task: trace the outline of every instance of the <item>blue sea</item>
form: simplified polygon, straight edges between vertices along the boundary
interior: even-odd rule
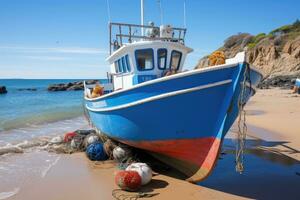
[[[9,143],[18,142],[39,136],[58,134],[70,128],[74,129],[79,128],[79,124],[84,124],[86,123],[83,117],[83,111],[82,107],[83,99],[83,91],[69,91],[51,92],[47,91],[48,85],[58,83],[67,83],[81,80],[62,79],[64,80],[53,79],[51,80],[39,79],[1,79],[0,84],[6,86],[8,93],[0,95],[0,147]],[[33,88],[37,91],[31,91],[23,90],[22,89]]]

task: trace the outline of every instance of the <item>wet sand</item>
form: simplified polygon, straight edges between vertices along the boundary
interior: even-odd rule
[[[264,113],[249,114],[247,117],[247,122],[249,125],[249,134],[269,141],[276,140],[282,143],[272,147],[272,150],[278,151],[294,158],[300,161],[300,95],[291,93],[291,90],[269,89],[267,90],[258,90],[257,94],[252,98],[250,103],[246,109],[250,113],[254,111],[262,112]],[[260,128],[260,130],[256,130],[255,126]],[[268,134],[268,132],[272,132],[272,134]],[[263,128],[263,132],[261,131]]]
[[[225,140],[223,145],[222,153],[215,169],[209,177],[198,185],[194,185],[174,177],[177,173],[172,173],[172,176],[162,175],[171,173],[167,172],[154,176],[152,182],[141,190],[153,197],[147,199],[184,199],[188,200],[203,199],[300,199],[300,164],[299,160],[300,138],[300,96],[295,97],[286,90],[280,90],[274,89],[270,90],[259,90],[246,109],[248,113],[247,119],[249,130],[249,135],[246,142],[245,161],[245,171],[242,175],[235,172],[234,153],[235,155],[235,141],[231,138],[235,136],[235,127]],[[15,195],[9,199],[36,199],[51,200],[70,199],[74,200],[85,199],[114,199],[112,196],[112,191],[117,188],[114,183],[114,173],[117,169],[114,163],[108,161],[104,164],[96,165],[87,159],[83,152],[70,155],[62,155],[56,164],[49,169],[47,174],[42,178],[33,180],[27,184]],[[128,195],[132,197],[138,193],[115,192],[122,199]]]

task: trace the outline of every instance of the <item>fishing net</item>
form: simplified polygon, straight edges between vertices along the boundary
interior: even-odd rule
[[[209,65],[211,66],[225,64],[225,56],[224,52],[220,51],[216,51],[212,53],[209,57]]]

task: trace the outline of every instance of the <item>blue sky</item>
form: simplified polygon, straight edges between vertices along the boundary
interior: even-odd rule
[[[94,78],[105,77],[108,66],[105,60],[108,54],[108,26],[107,0],[0,0],[0,78]],[[300,15],[300,0],[294,0],[248,0],[243,1],[237,0],[186,0],[187,22],[188,31],[185,43],[195,51],[189,56],[186,62],[186,68],[192,69],[201,57],[211,52],[222,45],[224,40],[229,36],[241,32],[248,32],[254,34],[266,32],[283,25],[293,23]],[[115,22],[140,23],[140,0],[109,0],[111,21]],[[171,24],[175,26],[183,26],[183,0],[161,0],[164,24]],[[145,21],[153,21],[158,25],[160,21],[158,5],[158,0],[145,0]]]

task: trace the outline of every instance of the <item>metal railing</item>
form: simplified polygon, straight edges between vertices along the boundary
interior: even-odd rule
[[[154,37],[152,36],[146,36],[142,34],[141,30],[144,29],[153,29],[160,30],[160,28],[156,26],[142,25],[133,24],[119,23],[109,23],[109,42],[110,56],[112,52],[112,51],[117,49],[121,47],[125,43],[131,43],[138,40],[159,40],[164,41],[179,42],[183,44],[184,44],[184,40],[186,33],[186,29],[184,28],[172,28],[174,33],[173,32],[173,37],[168,38],[164,37],[160,37],[159,35]]]

